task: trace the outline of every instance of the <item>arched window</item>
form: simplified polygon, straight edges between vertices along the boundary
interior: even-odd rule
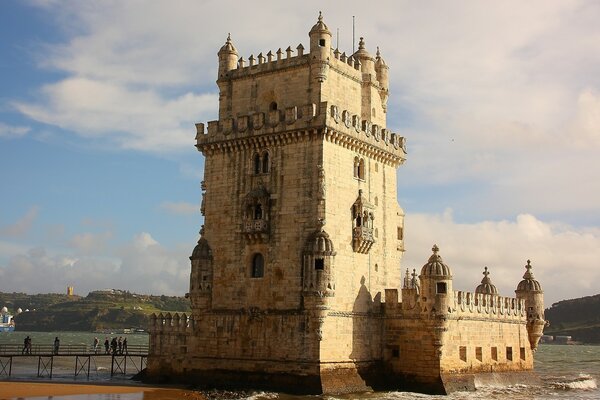
[[[270,164],[269,163],[269,154],[268,152],[264,152],[263,154],[262,161],[262,172],[264,173],[268,173]]]
[[[272,101],[269,107],[270,110],[277,110],[278,108],[278,107],[277,103],[273,101],[273,103]]]
[[[255,220],[259,220],[263,219],[263,215],[262,206],[261,204],[257,204],[255,207],[254,212],[254,218]]]
[[[260,172],[260,165],[261,167],[260,157],[258,153],[256,153],[253,157],[253,170],[254,174],[259,174]]]
[[[264,276],[264,259],[261,253],[255,253],[252,259],[252,263],[251,276],[254,278],[259,278]]]
[[[361,158],[358,165],[358,178],[364,180],[365,178],[365,166],[364,159]]]
[[[354,159],[353,172],[353,176],[356,178],[358,178],[359,174],[359,161],[358,157],[355,157]]]

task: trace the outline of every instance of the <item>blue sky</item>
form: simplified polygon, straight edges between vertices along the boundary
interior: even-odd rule
[[[308,42],[308,32],[320,9],[345,52],[351,53],[352,15],[356,16],[357,37],[363,36],[371,53],[378,45],[391,70],[388,127],[408,138],[408,162],[398,170],[398,199],[406,214],[406,253],[401,268],[421,268],[435,242],[455,274],[455,287],[473,291],[486,265],[503,295],[511,295],[529,257],[550,301],[600,293],[600,179],[600,73],[600,4],[593,1],[473,2],[378,2],[378,12],[366,14],[360,2],[304,2],[301,7],[266,1],[231,8],[217,1],[187,2],[8,0],[0,4],[0,291],[61,292],[71,284],[80,295],[97,288],[112,287],[148,293],[182,294],[187,291],[189,256],[201,224],[199,209],[203,157],[194,149],[195,123],[217,118],[216,53],[229,32],[242,57]]]

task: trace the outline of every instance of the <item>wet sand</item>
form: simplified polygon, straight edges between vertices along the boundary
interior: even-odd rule
[[[0,399],[12,399],[21,398],[60,396],[107,394],[124,394],[123,399],[127,398],[126,394],[140,394],[140,399],[148,400],[177,399],[204,400],[205,397],[196,392],[179,389],[162,388],[143,386],[136,386],[101,384],[54,383],[48,382],[10,382],[4,381],[0,383]]]

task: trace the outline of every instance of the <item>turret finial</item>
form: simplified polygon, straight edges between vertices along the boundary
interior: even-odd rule
[[[436,254],[439,252],[439,246],[438,248],[437,244],[434,244],[432,248],[433,253]]]
[[[226,43],[231,43],[231,35],[229,32],[226,40]]]
[[[365,49],[365,45],[364,38],[362,37],[360,37],[359,44],[359,50]]]
[[[484,270],[483,274],[485,278],[487,278],[489,274],[487,265],[485,268],[484,266]]]
[[[377,46],[376,55],[377,58],[381,58],[379,57],[381,56],[379,46]]]
[[[318,22],[322,22],[323,18],[322,16],[322,12],[320,11],[319,10]]]

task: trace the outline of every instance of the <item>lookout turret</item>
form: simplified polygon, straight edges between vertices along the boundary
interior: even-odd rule
[[[420,277],[421,283],[421,294],[426,310],[422,311],[432,312],[434,310],[438,313],[446,313],[453,293],[452,282],[452,273],[450,267],[444,263],[439,253],[439,247],[435,244],[432,248],[433,253],[426,264],[422,268]]]
[[[483,273],[484,277],[481,282],[482,283],[476,287],[475,293],[477,293],[497,295],[498,293],[496,286],[492,283],[490,278],[489,277],[488,267],[484,267],[484,271]]]
[[[223,78],[226,73],[232,70],[236,69],[238,58],[238,53],[231,40],[230,33],[226,40],[226,42],[221,48],[218,53],[219,62],[218,77],[219,79]]]
[[[527,317],[527,329],[532,350],[536,351],[539,340],[543,333],[543,329],[546,324],[544,317],[544,312],[543,291],[541,285],[534,277],[532,270],[531,261],[527,259],[526,271],[523,276],[523,280],[519,283],[515,292],[517,298],[525,300],[525,304]]]

